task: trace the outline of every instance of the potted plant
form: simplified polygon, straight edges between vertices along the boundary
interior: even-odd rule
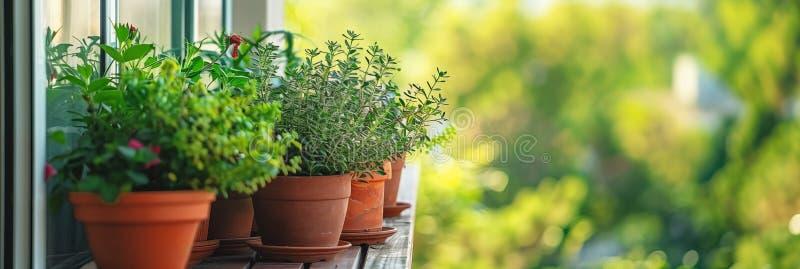
[[[306,50],[304,59],[293,65],[287,65],[283,76],[276,75],[277,65],[276,46],[268,45],[259,48],[257,60],[252,64],[260,83],[260,95],[263,101],[280,101],[283,109],[283,117],[277,126],[277,130],[291,130],[297,134],[303,148],[289,152],[289,156],[299,156],[302,160],[299,171],[285,176],[278,176],[273,182],[257,191],[253,197],[255,216],[263,245],[252,246],[263,256],[294,261],[311,262],[326,258],[325,255],[309,255],[324,252],[334,248],[343,250],[348,244],[339,242],[351,192],[351,181],[366,173],[380,170],[390,152],[378,137],[385,118],[386,96],[372,84],[372,72],[378,72],[384,75],[394,70],[373,70],[374,64],[360,62],[362,50],[356,45],[360,39],[356,33],[348,31],[343,42],[327,41],[325,50],[313,49]],[[290,259],[286,254],[291,252],[297,254]]]
[[[200,221],[208,217],[210,204],[217,193],[224,195],[233,192],[252,193],[281,171],[288,172],[296,170],[298,159],[287,159],[283,156],[296,144],[291,134],[276,135],[273,128],[280,115],[279,105],[255,100],[256,81],[200,55],[197,44],[187,43],[180,57],[154,53],[154,44],[145,44],[137,29],[130,25],[114,25],[118,47],[94,43],[79,46],[76,53],[71,54],[76,60],[63,62],[54,88],[74,89],[85,104],[85,111],[75,111],[75,121],[80,123],[80,135],[75,146],[52,158],[45,169],[50,179],[50,200],[57,203],[67,197],[74,207],[74,216],[84,224],[95,262],[102,268],[185,268]],[[101,49],[117,67],[118,72],[112,73],[113,65],[99,66],[97,58]]]
[[[404,202],[396,202],[406,156],[414,152],[426,152],[436,146],[444,144],[455,135],[455,128],[445,124],[445,113],[443,109],[447,105],[446,98],[442,96],[442,85],[448,77],[447,72],[437,68],[436,72],[432,76],[432,81],[426,82],[424,86],[413,83],[406,89],[401,91],[396,88],[392,89],[393,98],[390,103],[392,113],[386,114],[391,118],[387,121],[389,125],[386,129],[387,137],[391,144],[391,178],[387,180],[384,198],[384,217],[392,217],[399,216],[403,210],[410,208],[411,204]],[[440,133],[434,134],[430,129],[435,125],[446,126]]]
[[[219,195],[211,206],[208,235],[209,239],[218,239],[220,243],[219,249],[214,253],[218,255],[229,255],[246,254],[251,251],[246,242],[261,240],[251,235],[254,221],[251,194],[236,192],[225,196]],[[226,68],[234,70],[243,75],[251,76],[249,67],[252,57],[251,50],[271,37],[280,35],[286,43],[286,49],[277,52],[287,56],[293,47],[293,33],[285,31],[262,31],[257,27],[249,38],[235,34],[216,33],[207,42],[217,49],[202,52],[205,56],[215,59],[219,59],[219,63]],[[205,40],[200,42],[206,43]]]

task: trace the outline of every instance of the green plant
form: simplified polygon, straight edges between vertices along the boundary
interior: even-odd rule
[[[121,192],[185,189],[202,189],[226,195],[229,191],[251,193],[280,172],[286,173],[297,171],[299,158],[284,158],[290,149],[299,146],[292,133],[276,133],[273,128],[280,117],[280,107],[277,103],[257,102],[256,81],[248,77],[248,72],[221,64],[218,58],[202,57],[198,43],[186,43],[183,55],[155,54],[153,44],[143,44],[137,30],[134,26],[118,24],[115,28],[118,48],[104,44],[90,43],[78,47],[78,52],[68,54],[79,58],[77,66],[63,65],[56,84],[70,86],[79,91],[87,110],[74,113],[82,131],[77,143],[68,151],[52,158],[50,162],[61,168],[54,176],[54,183],[50,184],[53,201],[63,200],[63,195],[71,191],[85,191],[99,193],[105,201],[114,201]],[[111,74],[112,67],[98,67],[94,53],[82,53],[101,50],[119,64],[117,73]]]
[[[297,60],[294,51],[295,38],[300,35],[292,32],[283,30],[265,31],[257,26],[253,31],[249,37],[241,36],[239,44],[233,44],[230,39],[230,35],[223,32],[221,33],[215,32],[210,38],[200,41],[201,44],[207,44],[213,46],[216,50],[205,50],[202,52],[205,56],[213,58],[219,57],[222,64],[234,67],[243,70],[249,70],[252,59],[251,52],[256,48],[267,42],[273,38],[278,39],[284,42],[284,48],[276,52],[281,54],[288,65],[293,65]],[[236,53],[225,53],[227,48],[233,45],[237,46]]]
[[[328,41],[326,50],[310,49],[305,51],[306,57],[296,65],[285,67],[285,76],[277,76],[276,71],[277,47],[270,44],[258,47],[257,56],[252,66],[260,84],[259,98],[264,102],[278,101],[282,103],[284,112],[282,121],[278,123],[277,130],[297,132],[303,150],[291,152],[291,156],[300,156],[302,160],[300,175],[329,175],[353,172],[362,173],[381,169],[381,164],[391,156],[391,143],[384,138],[387,115],[390,111],[389,100],[393,86],[390,78],[396,70],[393,59],[387,56],[367,54],[365,63],[360,61],[363,48],[357,44],[361,40],[358,34],[348,30],[342,42]]]
[[[427,151],[436,146],[447,143],[456,134],[453,126],[448,125],[439,134],[432,134],[431,127],[435,124],[445,124],[446,120],[443,108],[447,105],[446,98],[442,96],[441,84],[445,83],[448,77],[447,72],[437,68],[436,73],[432,75],[432,81],[426,82],[424,87],[414,83],[410,84],[408,88],[395,97],[391,103],[394,110],[389,116],[387,131],[390,135],[386,137],[393,143],[393,158],[415,151]],[[373,53],[377,54],[382,53],[377,47]]]

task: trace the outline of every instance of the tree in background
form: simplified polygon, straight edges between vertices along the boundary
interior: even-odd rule
[[[401,59],[402,81],[422,80],[437,65],[452,73],[448,94],[454,108],[466,108],[476,116],[471,128],[461,128],[459,140],[470,141],[477,137],[502,137],[512,142],[523,135],[535,135],[534,164],[526,163],[491,143],[464,144],[448,152],[469,162],[421,160],[424,164],[416,228],[414,265],[419,268],[510,268],[598,266],[613,268],[722,267],[754,268],[769,265],[775,268],[800,267],[800,258],[790,253],[800,246],[800,217],[793,218],[800,204],[800,133],[797,92],[800,73],[800,7],[793,1],[705,1],[699,4],[637,4],[573,2],[543,5],[538,1],[456,1],[428,0],[384,1],[355,0],[333,1],[290,0],[287,10],[289,27],[319,44],[350,27],[379,42]],[[710,126],[699,109],[677,101],[671,91],[673,62],[683,53],[694,54],[701,64],[742,102],[740,113],[723,119],[718,126]]]

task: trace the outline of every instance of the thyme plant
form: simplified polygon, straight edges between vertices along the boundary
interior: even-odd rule
[[[340,42],[328,41],[324,50],[312,49],[305,50],[305,58],[293,66],[287,66],[283,76],[276,75],[277,47],[271,44],[258,47],[257,60],[252,64],[259,84],[259,97],[262,102],[279,101],[283,108],[283,118],[276,126],[276,131],[295,131],[303,148],[294,152],[290,152],[290,156],[299,156],[302,160],[298,175],[332,175],[352,172],[364,173],[381,169],[381,164],[392,155],[391,142],[385,138],[388,115],[391,111],[391,93],[395,88],[390,78],[397,70],[394,59],[388,56],[367,54],[365,62],[360,60],[364,49],[359,45],[361,38],[356,32],[348,31]]]

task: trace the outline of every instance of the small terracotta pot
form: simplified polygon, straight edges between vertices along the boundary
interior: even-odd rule
[[[396,205],[400,184],[401,179],[405,161],[405,156],[401,156],[401,157],[391,162],[391,178],[386,182],[385,186],[384,205]]]
[[[92,254],[95,262],[99,268],[185,268],[187,263],[200,222],[208,217],[210,204],[214,199],[214,194],[203,191],[155,191],[153,192],[134,192],[121,194],[117,202],[113,204],[104,203],[98,195],[92,193],[76,192],[69,193],[69,200],[73,204],[75,217],[84,224]]]
[[[386,162],[383,167],[387,174],[383,176],[377,172],[373,172],[361,178],[351,180],[351,194],[349,201],[344,225],[343,232],[351,232],[380,231],[383,226],[384,187],[386,181],[390,176],[391,166],[389,162]]]
[[[208,240],[209,232],[209,222],[208,218],[204,219],[200,223],[196,232],[195,238],[194,242],[204,241]]]
[[[251,197],[248,195],[238,193],[234,194],[230,194],[228,198],[219,197],[211,206],[210,223],[208,234],[209,238],[214,239],[226,239],[245,238],[250,237],[253,221],[253,206]]]
[[[328,176],[280,176],[256,192],[253,196],[253,201],[255,216],[263,245],[271,246],[326,247],[337,246],[344,222],[349,197],[351,193],[350,182],[354,175],[351,174]]]

